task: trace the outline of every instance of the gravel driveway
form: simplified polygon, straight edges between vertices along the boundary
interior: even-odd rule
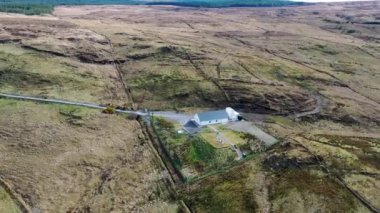
[[[193,115],[184,114],[182,113],[178,113],[171,111],[152,111],[153,115],[156,116],[164,117],[164,118],[180,123],[182,125],[186,124],[193,116]]]
[[[257,137],[259,139],[264,142],[267,147],[269,147],[276,143],[278,140],[272,136],[267,133],[263,131],[252,123],[247,121],[240,121],[238,122],[231,122],[227,124],[226,123],[226,127],[230,129],[235,131],[248,133],[253,135]]]

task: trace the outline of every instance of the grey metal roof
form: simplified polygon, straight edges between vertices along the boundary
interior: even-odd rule
[[[200,121],[206,121],[215,120],[228,119],[229,117],[226,111],[227,110],[220,110],[216,111],[212,111],[199,113],[197,114],[199,118]]]
[[[193,134],[198,133],[201,129],[194,121],[190,120],[183,126],[183,129],[189,133],[189,134]]]

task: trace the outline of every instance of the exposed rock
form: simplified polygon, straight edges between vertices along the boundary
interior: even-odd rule
[[[173,52],[177,50],[177,48],[172,46],[164,46],[159,48],[159,52],[164,53],[169,53]]]
[[[275,153],[275,154],[270,155],[263,161],[264,165],[269,167],[272,169],[286,169],[299,168],[310,165],[316,165],[318,164],[318,160],[316,157],[312,156],[305,158],[290,157],[288,156],[284,153],[279,154]]]
[[[22,40],[21,39],[13,38],[12,36],[2,35],[0,37],[0,43],[4,44],[5,43],[18,43]]]
[[[277,147],[268,153],[267,157],[263,161],[263,165],[272,169],[292,169],[301,168],[305,166],[313,165],[317,165],[321,160],[322,162],[322,157],[313,155],[308,152],[305,148],[291,141],[284,141]]]
[[[267,113],[282,114],[286,115],[291,114],[308,111],[315,109],[317,104],[317,100],[313,97],[305,92],[292,88],[287,87],[271,86],[254,86],[246,87],[241,83],[237,84],[223,85],[223,87],[226,91],[232,97],[234,106],[236,107],[245,109],[247,111],[261,113]]]

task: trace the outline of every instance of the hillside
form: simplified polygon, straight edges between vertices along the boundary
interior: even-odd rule
[[[107,104],[126,105],[139,109],[188,113],[232,107],[243,113],[244,117],[279,140],[277,144],[221,172],[204,177],[194,182],[171,183],[170,161],[159,156],[153,142],[154,138],[141,120],[128,116],[103,114],[97,110],[4,99],[0,99],[0,180],[10,186],[11,190],[0,188],[0,202],[17,212],[23,207],[46,212],[112,212],[178,212],[187,208],[194,212],[374,212],[379,211],[380,159],[380,24],[380,6],[376,1],[350,3],[318,4],[309,6],[253,8],[192,8],[188,7],[135,5],[123,6],[57,6],[51,16],[27,16],[19,14],[0,14],[0,92],[15,93],[51,98]]]

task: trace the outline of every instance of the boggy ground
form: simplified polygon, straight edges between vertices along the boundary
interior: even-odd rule
[[[369,208],[352,191],[357,192],[367,204],[378,209],[379,181],[379,94],[379,30],[379,2],[361,2],[357,3],[323,4],[301,7],[200,9],[165,6],[101,6],[57,7],[52,17],[0,14],[0,87],[2,91],[101,103],[121,103],[134,101],[141,108],[188,111],[231,106],[249,113],[267,113],[257,124],[281,141],[277,146],[249,161],[224,173],[208,177],[180,190],[180,197],[196,212],[292,212],[368,212]],[[88,112],[35,104],[2,100],[0,105],[1,175],[31,207],[49,212],[74,210],[84,211],[98,209],[106,211],[175,211],[176,206],[169,202],[155,165],[156,160],[141,137],[141,131],[136,122],[115,116],[102,115],[95,111]],[[295,120],[292,116],[309,111],[313,113]]]

